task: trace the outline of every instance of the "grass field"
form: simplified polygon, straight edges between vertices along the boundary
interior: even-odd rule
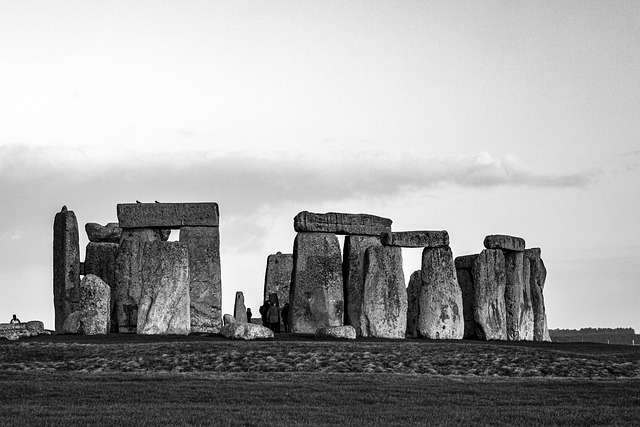
[[[130,335],[113,335],[105,337],[55,336],[0,343],[0,412],[2,425],[93,425],[306,425],[626,425],[640,425],[640,347],[593,344],[519,343],[401,340],[318,341],[309,336],[278,335],[275,341],[241,342],[203,336],[177,337],[149,337]]]

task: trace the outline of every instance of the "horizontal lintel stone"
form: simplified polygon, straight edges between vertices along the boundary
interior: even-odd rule
[[[338,213],[331,212],[323,214],[302,211],[295,216],[294,221],[294,230],[297,232],[319,232],[350,235],[365,235],[380,236],[381,233],[391,231],[392,220],[390,219],[367,214],[360,214]]]
[[[419,231],[385,232],[384,231],[381,235],[382,244],[388,246],[394,246],[411,248],[428,247],[442,247],[449,246],[449,237],[448,232],[444,230],[440,231],[429,231],[421,230]]]
[[[525,240],[521,238],[507,235],[490,235],[485,237],[484,242],[485,248],[490,249],[498,249],[510,251],[514,251],[521,252],[525,250]]]
[[[186,226],[215,227],[219,226],[219,215],[218,204],[213,202],[208,202],[204,203],[139,203],[117,204],[117,214],[120,227],[125,228],[165,228],[174,229]]]

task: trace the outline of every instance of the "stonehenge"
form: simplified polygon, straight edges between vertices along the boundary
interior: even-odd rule
[[[293,253],[278,252],[267,256],[262,301],[276,302],[281,308],[288,303],[288,321],[291,332],[326,337],[400,339],[404,338],[549,341],[543,291],[547,273],[539,248],[527,248],[523,238],[498,234],[485,236],[481,252],[454,258],[446,230],[391,231],[392,220],[370,214],[320,213],[302,211],[294,217]],[[176,334],[205,333],[243,339],[272,338],[273,334],[247,324],[245,296],[240,290],[235,295],[233,316],[226,315],[223,329],[220,257],[219,211],[217,203],[119,203],[116,208],[118,221],[104,225],[89,222],[84,226],[88,239],[84,262],[80,262],[78,223],[74,212],[64,207],[55,215],[53,239],[53,283],[56,332],[91,334],[124,333],[151,334]],[[419,248],[422,252],[420,266],[411,274],[407,287],[403,267],[402,248]],[[179,229],[178,241],[168,241],[171,231]],[[338,235],[344,236],[344,246],[340,247]]]

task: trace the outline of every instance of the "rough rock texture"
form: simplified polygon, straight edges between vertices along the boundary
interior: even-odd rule
[[[472,269],[472,274],[474,289],[474,311],[475,333],[478,339],[485,340],[507,340],[505,296],[506,281],[505,274],[505,263],[503,251],[495,249],[484,249],[477,257]]]
[[[406,337],[417,338],[418,336],[417,327],[420,310],[419,300],[422,287],[422,270],[417,270],[411,275],[407,289],[407,299],[408,303],[407,310],[407,320]]]
[[[247,318],[246,307],[244,301],[244,297],[243,292],[239,291],[235,293],[234,314],[234,318],[236,322],[247,323]]]
[[[516,341],[521,339],[519,334],[520,328],[520,311],[523,305],[523,273],[524,269],[523,265],[524,253],[520,252],[504,251],[505,267],[505,279],[506,283],[505,294],[505,300],[507,328],[507,340]]]
[[[248,340],[263,339],[274,339],[274,334],[270,329],[257,324],[232,322],[223,326],[220,331],[220,334],[227,338]]]
[[[523,291],[522,304],[520,308],[519,327],[519,332],[520,340],[533,341],[534,337],[534,315],[531,292],[530,289],[530,261],[524,256],[523,265]]]
[[[290,297],[290,323],[291,331],[295,333],[314,333],[318,327],[342,326],[343,310],[344,312],[342,266],[339,242],[335,235],[324,233],[298,233],[295,239],[293,256],[294,261]]]
[[[354,326],[357,336],[361,336],[360,319],[365,279],[364,260],[366,250],[370,247],[377,246],[381,246],[380,238],[375,236],[350,235],[345,237],[344,243],[343,260],[344,294],[344,301],[345,305],[344,314],[344,324]]]
[[[449,246],[449,236],[447,231],[405,231],[403,232],[384,232],[381,234],[381,238],[383,245],[413,248],[424,247],[444,247]]]
[[[490,235],[485,237],[484,242],[485,248],[490,249],[500,249],[508,251],[516,251],[521,252],[525,250],[525,240],[521,238],[507,235]]]
[[[142,282],[141,293],[138,307],[137,334],[189,334],[191,329],[189,287],[189,254],[187,245],[180,242],[156,242],[143,242],[144,261],[142,265]]]
[[[223,324],[226,325],[230,323],[231,323],[235,322],[235,318],[230,314],[224,314],[223,319]]]
[[[152,241],[167,241],[170,235],[171,231],[170,229],[144,228],[137,228],[135,229],[122,229],[121,237],[120,242],[124,240]]]
[[[119,243],[121,238],[122,230],[117,223],[109,223],[104,226],[97,223],[88,223],[84,225],[87,235],[90,242],[105,243]]]
[[[464,324],[462,294],[458,284],[452,252],[448,246],[440,248],[424,248],[422,258],[422,273],[423,283],[419,301],[420,307],[420,312],[418,320],[418,333],[421,337],[433,339],[462,339],[464,334]]]
[[[218,333],[222,324],[222,294],[219,227],[182,227],[180,231],[180,241],[188,245],[189,254],[191,321],[191,332]]]
[[[340,326],[319,328],[316,330],[315,335],[318,338],[345,339],[356,339],[356,331],[354,327],[350,325],[346,325],[344,326]]]
[[[86,335],[97,335],[108,334],[110,327],[110,302],[111,294],[110,287],[99,277],[90,273],[84,277],[81,283],[80,294],[79,309],[68,316],[64,323],[62,332],[67,333],[76,333]]]
[[[474,289],[472,269],[478,255],[468,255],[455,258],[456,273],[459,285],[462,293],[463,305],[464,329],[464,339],[474,339],[478,337],[475,332],[474,311]]]
[[[295,216],[294,221],[294,228],[296,232],[321,232],[337,234],[343,234],[370,235],[379,237],[382,232],[391,231],[392,220],[368,214],[359,214],[337,213],[332,212],[323,214],[314,213],[306,211],[302,211]]]
[[[217,203],[143,203],[117,204],[117,212],[119,224],[123,228],[146,228],[151,227],[174,228],[180,228],[185,226],[208,227],[217,227],[219,224],[219,212]]]
[[[0,323],[0,338],[5,338],[11,340],[16,340],[25,337],[33,337],[45,333],[44,324],[40,321],[30,321],[28,322],[15,324],[5,323]]]
[[[525,256],[530,263],[530,288],[534,321],[534,328],[533,339],[536,341],[551,341],[548,331],[546,317],[543,291],[546,279],[547,272],[541,257],[541,252],[539,248],[525,249]]]
[[[34,333],[39,335],[45,332],[44,325],[45,324],[41,321],[30,321],[26,322],[26,328],[32,335],[32,337]]]
[[[77,310],[77,304],[79,299],[80,277],[79,233],[77,220],[73,211],[68,211],[65,205],[55,216],[53,230],[53,287],[55,318],[55,331],[61,331],[65,320],[71,313]]]
[[[360,317],[361,336],[366,337],[389,338],[405,338],[407,323],[407,294],[403,272],[401,247],[392,247],[374,246],[367,249],[365,255],[365,280]]]
[[[133,239],[124,239],[119,246],[118,253],[116,260],[116,286],[115,293],[116,297],[115,308],[117,320],[117,328],[119,333],[135,333],[137,330],[138,308],[141,292],[143,279],[142,274],[144,255],[144,241]]]
[[[280,307],[289,302],[289,298],[291,279],[293,267],[293,254],[285,254],[278,252],[268,256],[265,277],[263,296],[263,302],[268,299],[271,294],[276,293]]]
[[[117,315],[115,311],[116,293],[116,262],[119,245],[116,243],[101,243],[91,242],[87,245],[84,266],[84,275],[92,274],[101,278],[111,289],[110,306],[111,304],[110,313],[111,321],[110,332],[117,332]]]

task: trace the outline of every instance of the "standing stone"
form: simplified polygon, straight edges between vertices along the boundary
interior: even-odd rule
[[[90,242],[105,243],[119,243],[121,236],[122,230],[117,223],[109,223],[104,226],[96,223],[87,223],[84,227]]]
[[[365,278],[359,324],[362,337],[393,338],[405,338],[407,323],[407,295],[402,264],[402,257],[401,248],[395,247],[372,246],[366,250],[364,264]]]
[[[455,258],[456,273],[459,285],[461,289],[463,302],[464,332],[464,339],[476,339],[474,316],[474,287],[472,271],[473,266],[478,256],[477,254],[458,257]]]
[[[375,236],[349,235],[345,237],[344,245],[343,264],[344,290],[344,301],[345,305],[344,318],[344,324],[354,326],[357,336],[361,336],[360,320],[363,298],[365,278],[365,273],[364,262],[366,250],[370,247],[377,246],[381,246],[380,238]]]
[[[247,323],[247,318],[246,307],[244,301],[244,297],[243,292],[238,291],[235,296],[234,313],[234,318],[236,322],[243,323]]]
[[[179,242],[156,242],[143,242],[144,261],[142,267],[142,286],[138,309],[137,334],[176,334],[187,335],[191,331],[189,293],[189,252],[186,244]]]
[[[278,298],[279,304],[282,307],[289,302],[289,298],[291,279],[293,267],[293,254],[285,254],[279,252],[268,256],[265,277],[263,297],[263,302],[269,299],[270,294],[276,294]]]
[[[530,261],[524,256],[523,263],[523,292],[522,303],[520,307],[519,328],[519,332],[520,340],[533,341],[534,337],[534,314],[532,301],[532,297],[530,289]]]
[[[422,278],[422,270],[418,270],[411,274],[407,290],[407,322],[406,335],[407,337],[416,338],[418,337],[418,332],[417,328],[420,311],[419,301],[423,283]]]
[[[77,220],[73,211],[69,211],[65,205],[62,210],[55,215],[53,231],[53,285],[55,320],[55,331],[61,331],[66,317],[76,310],[79,298],[80,277],[79,233]]]
[[[289,302],[290,306],[290,321],[291,331],[295,333],[314,333],[319,327],[342,326],[343,310],[344,312],[342,266],[339,242],[335,234],[323,233],[298,233],[294,241],[293,264],[293,271]]]
[[[375,236],[379,237],[382,232],[387,232],[391,231],[392,220],[385,218],[367,214],[329,213],[321,214],[303,211],[296,215],[294,219],[294,230],[297,232],[319,232],[350,235],[350,234]]]
[[[534,341],[551,341],[548,331],[546,317],[543,291],[546,279],[547,272],[541,257],[541,252],[539,248],[525,249],[525,257],[530,261],[530,287],[533,311],[534,319]]]
[[[506,283],[505,296],[505,300],[507,327],[507,340],[514,341],[520,340],[520,311],[523,304],[523,286],[524,256],[523,252],[503,251],[505,262],[505,277]]]
[[[235,318],[230,314],[224,314],[223,319],[223,324],[226,325],[230,323],[231,323],[235,322]]]
[[[218,333],[222,325],[222,292],[220,254],[220,236],[218,227],[181,227],[179,241],[187,244],[189,253],[190,286],[189,286],[191,310],[191,332],[212,333]]]
[[[62,332],[67,333],[76,333],[86,335],[91,335],[108,334],[110,325],[110,288],[102,279],[95,275],[91,274],[85,276],[81,283],[80,294],[80,300],[78,306],[78,310],[68,316],[63,325]]]
[[[472,269],[472,273],[474,292],[474,328],[477,338],[483,340],[507,340],[505,296],[506,281],[505,274],[505,259],[502,251],[494,249],[485,249],[477,256]]]
[[[111,319],[110,332],[118,332],[117,314],[115,310],[116,294],[116,262],[119,246],[117,243],[105,243],[89,242],[86,248],[84,267],[84,275],[93,274],[101,278],[110,288],[111,295],[110,298],[110,317]]]
[[[418,332],[419,336],[432,339],[462,339],[464,334],[464,324],[462,294],[457,279],[452,253],[450,247],[441,247],[437,248],[424,248],[422,256],[422,270],[423,284],[420,296],[420,313],[418,321]]]
[[[383,232],[381,235],[382,245],[394,246],[414,248],[435,247],[442,247],[449,246],[449,237],[448,232],[443,230],[444,231],[416,231],[394,232]]]

